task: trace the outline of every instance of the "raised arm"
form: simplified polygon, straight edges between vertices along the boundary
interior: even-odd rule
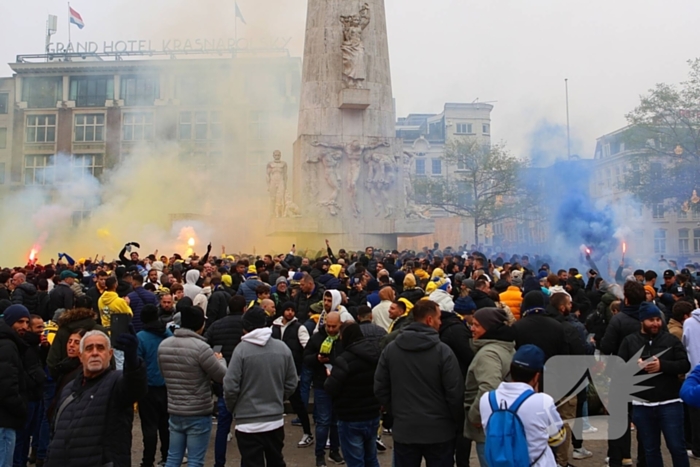
[[[365,2],[360,12],[360,25],[363,30],[369,25],[371,17],[370,12],[369,5]]]
[[[335,143],[328,143],[316,141],[314,141],[310,143],[313,147],[322,147],[334,149],[339,149],[344,150],[345,146],[346,145]]]

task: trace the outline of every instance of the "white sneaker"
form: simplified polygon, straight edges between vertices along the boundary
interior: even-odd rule
[[[591,426],[588,428],[583,430],[582,432],[585,434],[595,433],[599,431],[598,430],[595,426]]]
[[[230,432],[227,436],[227,442],[230,442],[233,438],[233,434],[231,433]]]
[[[698,456],[694,455],[692,450],[687,450],[687,454],[690,459],[699,460],[700,460],[700,456]]]
[[[187,456],[184,456],[183,459],[182,464],[186,464],[188,463],[188,459]]]
[[[585,459],[589,458],[593,456],[593,453],[588,450],[584,447],[583,446],[579,449],[574,449],[573,452],[573,458],[577,460]]]
[[[298,448],[302,448],[310,446],[314,443],[314,439],[313,435],[307,434],[302,435],[302,439],[298,442],[297,446]]]

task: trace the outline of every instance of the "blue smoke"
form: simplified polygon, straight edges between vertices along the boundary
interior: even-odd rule
[[[613,212],[609,209],[598,209],[580,193],[569,193],[562,201],[556,211],[554,224],[556,233],[562,236],[566,243],[575,246],[585,245],[592,250],[592,257],[598,258],[615,250],[618,246],[618,241],[614,236],[617,230]]]
[[[567,136],[566,125],[552,123],[544,119],[538,121],[534,129],[529,135],[529,155],[533,167],[547,167],[555,163],[556,161],[566,159],[567,153]],[[571,154],[578,154],[583,147],[583,143],[572,135],[571,144]]]

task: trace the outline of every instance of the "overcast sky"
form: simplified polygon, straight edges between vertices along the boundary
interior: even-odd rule
[[[687,77],[687,60],[700,55],[699,28],[700,2],[689,0],[656,1],[638,0],[427,0],[386,0],[393,85],[398,117],[409,113],[440,112],[445,102],[495,101],[492,126],[493,139],[505,141],[514,153],[525,156],[544,151],[552,154],[565,154],[564,126],[566,121],[564,79],[569,78],[573,152],[592,158],[596,138],[625,125],[624,115],[636,105],[640,95],[658,82],[678,83]],[[82,30],[72,28],[73,42],[132,39],[233,37],[233,0],[74,0],[71,4],[82,16],[87,26]],[[0,17],[9,19],[0,30],[0,63],[13,62],[17,54],[42,53],[46,15],[51,13],[59,15],[59,31],[54,40],[67,42],[67,3],[56,0],[4,1],[0,1]],[[290,49],[294,56],[302,55],[306,0],[238,0],[249,26],[239,26],[238,36],[259,35],[291,37]],[[0,76],[10,76],[11,69],[0,64]]]

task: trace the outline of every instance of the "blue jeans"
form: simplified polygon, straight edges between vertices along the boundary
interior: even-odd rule
[[[348,467],[379,467],[377,456],[376,442],[379,425],[379,415],[375,419],[364,421],[350,422],[338,420],[338,432],[342,451]]]
[[[16,436],[15,430],[7,428],[0,428],[0,466],[13,466],[13,457],[15,448]]]
[[[170,443],[166,467],[180,467],[186,450],[188,459],[188,467],[203,467],[212,428],[212,419],[211,415],[201,416],[180,416],[171,414],[169,419],[170,437]]]
[[[215,467],[224,467],[226,463],[227,439],[231,429],[233,417],[227,408],[223,396],[218,396],[218,409],[217,428],[215,438]]]
[[[302,401],[307,409],[308,411],[310,393],[313,375],[313,370],[306,366],[302,366],[300,378],[300,392]]]
[[[661,452],[661,433],[663,433],[666,444],[671,456],[674,467],[689,467],[689,461],[686,449],[683,419],[684,415],[683,404],[679,402],[652,407],[642,406],[635,406],[633,412],[633,420],[638,432],[638,440],[643,448],[646,455],[646,467],[663,467],[663,462]]]
[[[314,388],[314,416],[316,420],[316,434],[315,453],[316,457],[325,456],[325,445],[330,433],[330,448],[333,453],[339,450],[339,441],[337,421],[332,409],[332,398],[322,389]]]
[[[488,463],[485,456],[485,443],[477,442],[476,441],[476,446],[477,456],[479,461],[480,467],[488,467]]]
[[[43,410],[41,401],[27,402],[27,416],[23,429],[16,431],[16,439],[13,458],[15,466],[26,466],[27,464],[31,441],[31,437],[37,427],[41,422]]]

